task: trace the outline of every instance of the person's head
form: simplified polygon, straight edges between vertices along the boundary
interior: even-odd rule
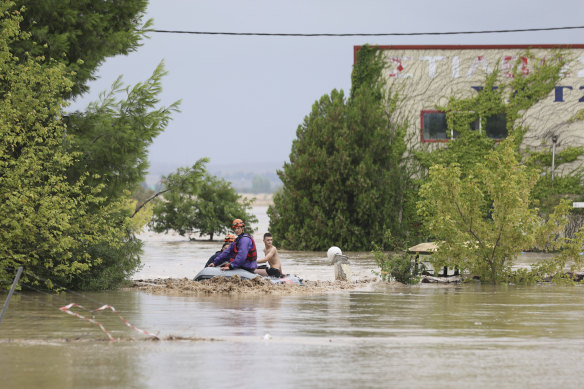
[[[272,234],[268,232],[269,233],[265,233],[263,238],[264,244],[268,247],[272,246],[273,239]]]
[[[236,237],[234,236],[236,235],[231,234],[227,234],[224,239],[224,242],[228,244],[229,244],[234,241]]]
[[[245,223],[240,219],[235,219],[232,223],[232,228],[236,235],[239,235],[243,233],[245,228]]]

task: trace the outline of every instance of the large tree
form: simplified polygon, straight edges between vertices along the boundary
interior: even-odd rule
[[[225,233],[230,230],[232,221],[237,218],[244,220],[246,224],[246,232],[253,233],[252,223],[257,223],[257,218],[251,212],[251,201],[244,199],[238,195],[228,182],[211,175],[206,170],[205,165],[209,160],[202,159],[190,168],[181,168],[164,178],[165,189],[160,193],[163,193],[163,200],[155,204],[151,224],[154,231],[159,232],[176,231],[182,236],[191,237],[196,234],[200,236],[207,235],[211,241],[215,234]]]
[[[71,218],[78,210],[92,220],[101,233],[108,234],[108,239],[87,239],[77,232],[65,229],[60,235],[60,239],[79,243],[68,247],[69,253],[59,260],[78,264],[81,258],[91,264],[60,278],[60,285],[78,288],[112,288],[131,275],[139,266],[142,243],[136,238],[137,218],[132,219],[133,210],[129,194],[143,181],[147,167],[147,149],[157,135],[164,130],[176,105],[161,107],[157,97],[161,90],[160,80],[164,73],[162,65],[155,69],[152,77],[145,82],[132,87],[124,87],[119,79],[114,83],[110,92],[102,95],[100,101],[90,105],[86,111],[63,115],[63,98],[71,98],[86,90],[87,81],[93,79],[98,66],[109,56],[128,53],[136,48],[145,31],[141,23],[146,1],[139,0],[98,2],[88,1],[56,1],[21,1],[22,13],[18,13],[24,27],[22,39],[8,39],[4,41],[6,51],[10,51],[11,62],[21,65],[34,63],[40,73],[45,73],[47,94],[36,99],[61,99],[51,115],[36,118],[35,126],[45,126],[50,133],[44,139],[68,161],[58,167],[65,170],[62,175],[67,184],[86,194],[91,194],[96,198],[83,204],[79,193],[62,194],[64,206],[69,200],[80,205],[69,210]],[[60,69],[59,77],[69,81],[68,87],[49,85],[49,77],[56,77],[55,69]],[[36,152],[39,165],[51,162],[51,153]],[[55,271],[50,264],[52,258],[39,255],[38,262],[47,261],[46,279]],[[25,139],[35,139],[36,128],[22,127],[21,131]],[[34,244],[21,247],[24,255],[36,257]],[[40,222],[35,240],[45,235]],[[51,131],[53,118],[59,119],[59,128]],[[50,231],[51,223],[44,223],[45,228]],[[7,9],[14,3],[3,3]],[[59,247],[58,242],[52,241],[54,247]],[[64,217],[64,226],[69,224]]]
[[[467,166],[463,175],[460,165],[453,163],[448,166],[436,165],[430,168],[429,179],[420,190],[420,212],[424,219],[427,227],[439,240],[439,250],[434,256],[435,266],[442,266],[446,265],[469,271],[475,275],[480,275],[482,280],[498,282],[508,275],[512,262],[519,253],[534,246],[536,234],[540,221],[536,216],[536,210],[531,207],[530,192],[537,178],[537,172],[522,165],[518,162],[512,146],[511,137],[473,166]]]
[[[437,238],[438,250],[431,258],[436,268],[443,266],[455,267],[472,275],[479,276],[481,280],[493,283],[515,281],[538,281],[544,276],[561,275],[565,265],[571,261],[573,266],[572,270],[581,270],[584,261],[575,248],[582,248],[584,235],[580,234],[574,239],[557,239],[557,235],[565,226],[570,208],[566,201],[559,204],[546,222],[537,215],[537,208],[533,207],[532,189],[537,181],[538,171],[521,163],[513,146],[514,138],[509,137],[472,166],[466,166],[464,174],[459,164],[435,165],[430,168],[429,178],[420,191],[419,210],[425,221],[427,227]],[[511,266],[520,252],[538,246],[542,248],[566,249],[558,260],[551,261],[543,266],[536,266],[531,273],[513,271]]]
[[[34,58],[20,60],[13,55],[10,49],[14,41],[24,38],[19,27],[19,13],[12,10],[11,3],[0,1],[0,96],[0,279],[4,281],[11,280],[17,267],[24,266],[22,283],[50,288],[60,285],[70,285],[75,278],[85,275],[92,268],[101,264],[102,258],[91,254],[90,247],[96,245],[117,245],[126,225],[109,225],[107,216],[118,204],[103,205],[102,186],[86,186],[87,175],[81,175],[75,180],[68,179],[67,172],[79,155],[67,151],[62,143],[66,128],[63,121],[62,110],[65,104],[62,98],[73,86],[64,65],[53,61],[43,62]]]
[[[311,112],[297,130],[297,139],[293,142],[290,159],[278,173],[284,187],[274,195],[274,205],[269,208],[270,229],[280,244],[289,249],[317,250],[336,245],[346,250],[369,250],[372,242],[389,248],[392,244],[386,237],[391,236],[404,242],[415,218],[414,195],[416,188],[406,158],[406,124],[397,120],[394,115],[399,98],[388,89],[382,75],[384,64],[378,50],[365,46],[357,53],[357,61],[353,71],[351,96],[347,99],[342,91],[334,90],[314,104]]]

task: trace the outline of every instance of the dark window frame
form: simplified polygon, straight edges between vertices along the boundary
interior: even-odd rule
[[[503,117],[505,121],[505,136],[500,138],[496,137],[489,136],[488,132],[487,134],[487,129],[484,130],[485,134],[488,138],[496,141],[500,141],[508,137],[508,132],[506,126],[507,122],[506,124],[507,117],[506,119],[506,114],[502,113],[500,114],[496,114],[492,115],[487,118],[487,127],[490,121],[488,120],[489,118],[498,117]],[[478,128],[481,133],[482,133],[483,129],[482,122],[483,117],[479,117],[478,122]]]
[[[452,129],[446,129],[445,133],[448,134],[450,131],[450,136],[446,138],[430,138],[426,139],[424,136],[425,131],[424,124],[424,114],[441,113],[446,115],[446,112],[438,110],[429,110],[421,110],[420,117],[420,139],[421,143],[439,143],[448,142],[451,140],[456,139],[456,135]],[[503,116],[505,120],[505,136],[500,138],[490,136],[486,133],[487,137],[496,141],[500,141],[504,139],[508,136],[508,132],[506,129],[506,116],[503,112],[502,114],[497,114],[490,116]],[[477,125],[472,129],[474,130],[478,129],[481,134],[483,130],[482,125],[482,119],[480,116],[476,121]],[[489,123],[488,119],[486,123]]]
[[[450,130],[450,137],[445,138],[441,138],[431,139],[433,138],[426,139],[424,136],[425,129],[424,126],[424,114],[431,114],[440,113],[446,115],[445,111],[435,110],[422,110],[420,114],[420,121],[421,125],[420,130],[420,141],[423,143],[434,143],[447,142],[452,139],[454,135],[452,130],[446,129],[445,133],[447,134]]]

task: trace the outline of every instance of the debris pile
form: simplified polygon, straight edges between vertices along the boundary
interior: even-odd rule
[[[174,278],[146,280],[134,280],[132,288],[152,294],[177,296],[222,294],[231,295],[304,295],[325,293],[343,290],[350,290],[365,286],[373,282],[370,278],[354,282],[340,281],[304,281],[304,286],[284,284],[275,284],[261,277],[248,280],[241,279],[238,275],[231,277],[214,277],[208,280],[200,281],[193,281],[186,278],[178,279]]]

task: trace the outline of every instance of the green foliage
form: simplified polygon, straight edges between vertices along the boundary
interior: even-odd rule
[[[246,224],[246,232],[253,233],[252,223],[257,223],[257,218],[249,212],[251,208],[251,200],[244,200],[234,190],[229,183],[206,172],[205,165],[208,159],[202,159],[190,168],[179,168],[176,173],[171,174],[164,179],[167,191],[164,195],[164,201],[160,201],[154,206],[151,226],[155,232],[166,232],[172,229],[182,235],[190,236],[196,232],[201,236],[208,235],[213,239],[214,234],[225,233],[230,230],[232,221],[236,218],[242,219]]]
[[[68,130],[66,140],[70,151],[79,152],[82,156],[72,168],[70,172],[70,177],[78,177],[86,171],[91,173],[88,185],[104,185],[104,193],[111,202],[123,196],[125,190],[135,191],[144,180],[148,166],[148,149],[156,136],[163,132],[170,120],[172,113],[178,111],[179,101],[168,106],[159,106],[158,96],[161,91],[161,78],[166,74],[162,62],[155,70],[149,79],[132,87],[124,87],[120,78],[114,82],[109,93],[101,93],[99,102],[91,103],[85,112],[73,112],[67,119]],[[124,98],[117,98],[120,94]]]
[[[584,154],[584,148],[580,147],[568,147],[557,152],[555,158],[556,170],[553,181],[551,172],[552,158],[552,151],[538,152],[532,152],[528,151],[525,163],[531,166],[537,167],[542,172],[532,192],[533,197],[538,203],[541,215],[548,215],[558,203],[561,198],[581,199],[584,192],[584,170],[581,166],[569,171],[562,171],[562,174],[558,174],[560,165],[577,161],[579,157]]]
[[[136,237],[135,232],[130,222],[134,219],[129,219],[126,212],[123,219],[121,217],[117,220],[123,220],[125,223],[122,228],[111,228],[112,216],[110,212],[107,217],[108,228],[114,230],[112,240],[91,245],[87,247],[88,252],[91,257],[100,259],[100,261],[90,268],[80,276],[73,278],[68,287],[73,289],[90,290],[115,289],[128,279],[137,271],[141,268],[140,256],[142,252],[143,243]]]
[[[508,134],[514,141],[513,147],[517,158],[530,168],[538,170],[541,174],[534,178],[534,184],[531,189],[530,198],[533,204],[537,204],[540,215],[546,217],[553,213],[561,198],[578,198],[584,190],[582,175],[583,170],[578,168],[560,175],[556,174],[552,183],[551,176],[551,167],[552,155],[551,148],[547,151],[534,152],[528,149],[521,150],[519,146],[527,129],[519,124],[522,116],[528,109],[548,95],[561,77],[561,70],[566,61],[566,54],[560,51],[546,57],[546,61],[539,61],[527,51],[524,56],[530,57],[530,63],[537,64],[528,75],[522,75],[518,68],[519,60],[513,70],[513,77],[502,77],[497,70],[486,77],[484,89],[469,98],[460,98],[453,96],[445,107],[437,107],[446,112],[448,125],[457,133],[456,139],[450,141],[446,147],[430,152],[422,150],[415,153],[416,157],[424,167],[429,168],[434,165],[448,166],[457,163],[463,177],[474,169],[476,164],[481,162],[497,148],[498,141],[489,138],[483,133],[471,129],[471,124],[480,119],[484,122],[492,115],[505,114]],[[569,147],[557,152],[555,162],[557,172],[560,165],[575,162],[584,152],[582,147]]]
[[[382,76],[383,60],[376,49],[363,47],[359,52],[353,74],[353,85],[350,99],[346,100],[343,91],[333,90],[330,95],[324,95],[314,104],[311,112],[297,130],[297,139],[293,141],[290,159],[278,173],[284,187],[274,195],[274,205],[269,207],[270,230],[282,246],[299,250],[321,250],[336,244],[346,250],[361,250],[369,248],[372,241],[381,246],[389,246],[384,237],[387,230],[402,241],[406,239],[416,217],[412,199],[417,188],[406,158],[406,125],[396,120],[394,116],[398,101],[396,96],[387,91],[385,82]]]
[[[532,164],[537,167],[541,170],[552,167],[552,156],[551,152],[547,151],[541,151],[539,152],[530,152],[528,155],[528,160],[525,162]],[[574,146],[557,151],[555,157],[555,164],[559,165],[576,161],[583,153],[582,147],[572,147]]]
[[[521,56],[530,58],[530,63],[537,64],[528,75],[521,75],[519,58],[512,71],[513,77],[504,77],[497,69],[486,77],[484,88],[470,98],[460,98],[453,95],[446,106],[437,108],[442,111],[446,112],[448,127],[457,134],[455,139],[449,141],[448,147],[440,148],[431,152],[426,150],[414,153],[426,169],[435,164],[448,165],[452,163],[458,163],[464,173],[467,167],[471,168],[493,150],[498,141],[487,137],[484,131],[473,130],[471,125],[480,119],[484,128],[490,116],[505,114],[508,135],[514,138],[516,152],[519,153],[519,146],[527,129],[517,124],[523,113],[539,101],[547,96],[553,89],[555,84],[560,78],[561,69],[566,62],[564,52],[555,52],[543,61],[537,59],[531,53],[527,52]],[[565,153],[566,163],[574,151],[569,151]]]
[[[574,284],[574,273],[581,272],[584,267],[584,257],[581,253],[584,246],[584,230],[580,229],[573,237],[561,237],[560,233],[564,231],[567,220],[567,216],[570,212],[571,208],[571,204],[565,200],[560,200],[554,211],[540,227],[536,239],[539,248],[546,251],[553,251],[556,255],[552,258],[537,264],[532,265],[530,269],[521,269],[509,275],[509,281],[515,283],[531,283],[545,281],[550,281],[562,284]]]
[[[378,249],[373,252],[376,262],[380,269],[379,274],[383,280],[389,282],[392,278],[399,282],[406,284],[415,284],[419,282],[423,269],[423,265],[418,263],[414,256],[405,252],[400,254],[387,254]]]
[[[12,280],[16,267],[23,266],[22,285],[36,285],[52,289],[57,285],[68,286],[103,261],[91,251],[90,246],[104,244],[115,244],[121,228],[108,225],[106,217],[113,205],[105,206],[100,185],[94,187],[86,185],[87,174],[80,175],[77,180],[70,180],[66,174],[78,155],[67,153],[62,146],[65,127],[62,116],[63,101],[61,96],[67,93],[73,85],[67,76],[64,65],[51,61],[44,63],[32,58],[20,61],[12,55],[9,48],[11,43],[20,36],[18,12],[10,12],[10,3],[0,1],[0,14],[0,100],[0,280]],[[90,214],[90,208],[96,211]]]
[[[419,212],[426,222],[428,230],[433,232],[439,244],[439,250],[433,256],[435,266],[457,267],[474,275],[479,275],[483,281],[496,282],[507,281],[513,276],[515,281],[523,277],[512,274],[510,266],[520,252],[536,246],[546,249],[559,248],[555,238],[567,222],[569,207],[566,202],[561,202],[546,221],[537,216],[537,209],[531,206],[531,192],[538,174],[536,170],[520,163],[517,159],[513,137],[505,140],[484,158],[483,162],[468,168],[463,176],[461,166],[453,163],[449,166],[435,165],[430,170],[429,179],[420,190]]]
[[[130,51],[136,48],[143,33],[137,26],[147,2],[131,0],[122,4],[107,2],[100,4],[88,1],[70,2],[56,0],[41,2],[18,2],[25,5],[23,26],[29,30],[21,33],[18,22],[21,18],[19,13],[7,13],[13,4],[1,1],[2,31],[0,35],[0,99],[1,132],[0,171],[0,235],[0,280],[12,279],[15,266],[24,265],[23,283],[50,288],[114,288],[138,269],[142,243],[134,237],[145,222],[143,217],[131,218],[134,208],[129,202],[131,192],[143,181],[147,165],[147,149],[154,137],[164,129],[177,105],[157,109],[163,67],[159,66],[150,79],[131,88],[123,88],[119,79],[114,85],[110,94],[102,96],[101,102],[90,106],[87,112],[63,116],[64,98],[77,95],[87,89],[85,85],[105,57]],[[127,98],[116,100],[115,94],[125,93]]]
[[[351,97],[355,97],[361,89],[367,89],[374,94],[374,99],[378,100],[383,98],[383,89],[380,80],[382,72],[385,66],[377,48],[364,45],[359,51],[356,57],[355,65],[351,77],[352,86],[351,87]]]
[[[140,42],[152,22],[141,23],[148,1],[142,0],[106,1],[84,0],[14,0],[18,9],[23,8],[21,28],[31,33],[31,39],[12,42],[11,46],[16,56],[23,59],[28,55],[43,57],[46,64],[53,58],[66,66],[66,72],[75,84],[65,93],[70,96],[80,95],[88,90],[87,82],[95,79],[95,73],[106,58],[121,54],[127,54],[139,47]]]
[[[158,96],[161,91],[161,79],[166,73],[161,63],[149,79],[133,86],[124,87],[119,77],[114,83],[109,92],[100,94],[100,101],[90,104],[85,112],[75,112],[66,117],[67,133],[63,141],[69,152],[79,155],[74,165],[70,166],[67,175],[71,181],[89,172],[90,173],[84,184],[90,187],[100,187],[105,198],[100,206],[91,208],[89,212],[93,214],[99,213],[106,204],[111,211],[106,215],[108,225],[120,227],[115,240],[111,242],[103,242],[91,246],[91,252],[103,259],[91,270],[91,279],[80,279],[74,286],[81,288],[114,288],[138,269],[142,244],[135,236],[152,213],[151,205],[144,208],[137,217],[132,218],[133,210],[128,204],[132,192],[136,191],[144,180],[148,167],[147,152],[155,137],[163,131],[169,123],[171,114],[178,110],[178,102],[166,107],[160,106]]]
[[[158,96],[161,91],[161,78],[166,74],[161,63],[149,79],[130,87],[124,87],[119,77],[114,83],[110,91],[101,94],[99,102],[91,103],[85,112],[74,112],[66,118],[68,129],[64,142],[69,152],[80,155],[75,164],[71,166],[67,174],[70,180],[74,180],[86,173],[90,173],[84,185],[102,188],[103,204],[88,211],[93,214],[98,213],[106,204],[111,211],[106,215],[108,225],[119,227],[115,241],[96,244],[91,246],[91,252],[102,257],[101,262],[92,269],[91,281],[81,280],[74,285],[81,288],[93,287],[113,288],[130,275],[138,268],[142,244],[134,236],[141,228],[144,220],[152,210],[147,206],[137,218],[131,218],[133,209],[127,206],[131,193],[139,188],[140,184],[144,181],[148,166],[147,151],[156,136],[164,131],[170,120],[170,114],[178,110],[178,102],[167,107],[159,106]]]

